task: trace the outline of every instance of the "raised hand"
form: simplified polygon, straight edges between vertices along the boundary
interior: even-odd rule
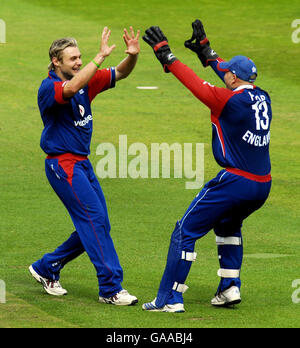
[[[168,68],[168,65],[172,64],[173,62],[177,60],[177,59],[173,54],[168,44],[168,41],[166,37],[160,28],[160,27],[156,26],[152,26],[146,30],[144,35],[143,38],[144,41],[151,46],[157,59],[159,60],[162,65],[164,70],[166,73],[170,72]]]
[[[127,48],[125,52],[126,54],[133,55],[137,55],[140,51],[139,38],[140,34],[140,30],[138,30],[136,36],[135,35],[134,31],[132,26],[130,26],[130,35],[125,27],[124,31],[123,38]]]
[[[99,52],[102,57],[106,57],[110,55],[113,50],[115,49],[116,45],[109,46],[108,43],[111,34],[111,30],[108,29],[108,27],[104,27],[102,34],[101,40],[100,51],[101,52]]]
[[[209,40],[207,39],[203,24],[199,19],[196,19],[192,24],[193,31],[191,39],[185,41],[184,46],[185,44],[185,47],[191,50],[197,54],[203,66],[207,68],[209,61],[213,61],[217,59],[219,57],[215,51],[211,49]]]

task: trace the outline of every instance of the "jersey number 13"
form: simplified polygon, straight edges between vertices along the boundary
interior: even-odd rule
[[[251,93],[249,91],[249,94],[252,100],[256,99],[257,100],[255,104],[252,104],[252,108],[255,112],[256,126],[256,130],[262,130],[260,129],[266,130],[270,127],[269,126],[268,106],[264,95],[259,96],[255,96]]]

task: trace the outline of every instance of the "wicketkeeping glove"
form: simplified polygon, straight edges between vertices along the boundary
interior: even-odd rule
[[[215,60],[219,57],[214,50],[211,49],[209,40],[207,39],[205,31],[202,22],[198,19],[197,19],[192,23],[193,33],[191,39],[187,40],[186,40],[184,44],[186,48],[188,48],[197,54],[201,62],[204,67],[207,67],[209,61]]]
[[[157,59],[159,60],[163,67],[165,72],[170,72],[168,68],[168,65],[172,64],[173,62],[177,60],[177,59],[173,54],[170,49],[167,38],[165,36],[161,30],[158,26],[152,26],[146,30],[145,33],[147,33],[143,36],[143,40],[150,45],[153,49]]]

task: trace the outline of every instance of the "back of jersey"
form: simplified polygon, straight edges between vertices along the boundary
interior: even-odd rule
[[[213,150],[216,161],[223,167],[229,167],[236,168],[257,175],[266,175],[270,173],[271,168],[269,152],[270,132],[270,126],[272,117],[271,102],[269,95],[264,91],[257,87],[246,85],[238,88],[234,91],[231,98],[229,98],[220,115],[216,125],[213,121]]]

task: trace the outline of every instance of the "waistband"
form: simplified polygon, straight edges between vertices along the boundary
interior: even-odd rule
[[[246,178],[253,181],[262,182],[260,183],[268,182],[272,180],[271,174],[270,173],[266,175],[256,175],[236,168],[226,168],[226,171]]]
[[[78,161],[87,160],[88,158],[87,156],[83,155],[78,155],[70,153],[66,153],[62,154],[54,155],[49,155],[45,158],[48,159],[57,159],[61,161],[62,160],[73,160]]]

